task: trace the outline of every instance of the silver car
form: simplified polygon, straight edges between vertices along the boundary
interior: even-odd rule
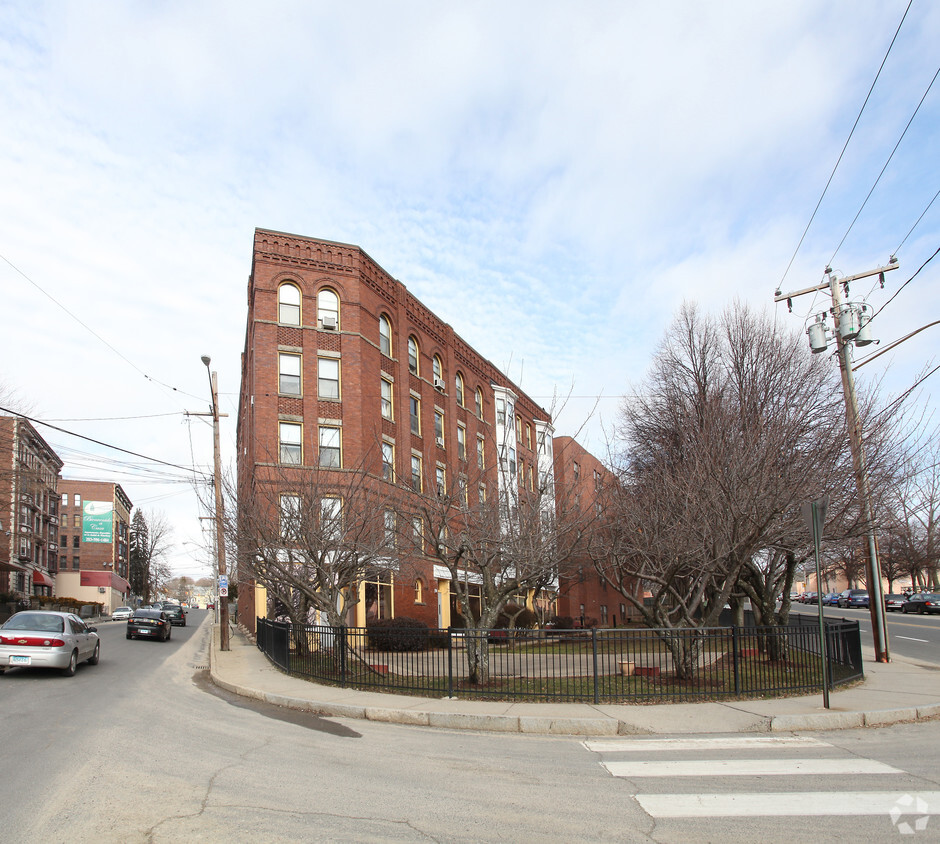
[[[129,607],[119,607],[114,610],[111,616],[112,620],[116,621],[121,620],[125,621],[132,617],[134,613],[133,609]]]
[[[85,661],[92,665],[99,663],[100,645],[96,627],[90,627],[75,614],[62,612],[27,610],[15,614],[0,627],[0,673],[13,667],[57,668],[66,676],[74,676],[78,663]]]

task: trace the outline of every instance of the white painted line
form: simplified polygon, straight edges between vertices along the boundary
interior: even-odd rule
[[[917,638],[895,635],[894,639],[895,638],[902,639],[924,643],[928,643],[929,640],[925,640]]]
[[[841,759],[786,759],[694,760],[652,761],[646,760],[601,762],[612,776],[628,778],[661,777],[756,776],[888,774],[901,774],[905,772],[874,760],[855,758]]]
[[[587,740],[582,742],[586,749],[598,753],[621,752],[645,752],[763,748],[772,747],[777,748],[796,747],[800,748],[817,747],[832,747],[829,743],[814,738],[803,736],[783,736],[728,736],[697,738],[651,739]]]
[[[940,814],[940,791],[926,792],[866,792],[730,794],[671,794],[637,795],[636,799],[645,812],[654,818],[687,817],[824,816],[859,816],[890,815],[893,808],[909,820],[914,817]]]

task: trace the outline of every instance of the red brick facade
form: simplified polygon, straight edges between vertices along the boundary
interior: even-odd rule
[[[424,484],[434,484],[436,470],[442,469],[449,484],[457,477],[477,477],[477,444],[482,437],[487,484],[495,484],[496,446],[496,394],[505,387],[516,396],[516,460],[523,480],[537,477],[536,424],[548,425],[550,416],[396,281],[357,246],[256,229],[248,298],[248,313],[238,420],[239,488],[266,475],[279,461],[279,421],[301,426],[302,472],[316,471],[323,427],[341,429],[342,469],[364,469],[377,479],[383,478],[382,443],[393,446],[395,478],[410,479],[413,455],[420,458]],[[430,559],[417,561],[393,581],[395,614],[418,618],[434,627],[440,623],[436,572]],[[266,608],[254,606],[254,584],[240,574],[238,618],[250,628]],[[284,356],[286,381],[279,382],[279,354]],[[298,314],[292,291],[281,286],[290,284],[300,293]],[[380,332],[380,319],[389,327],[386,338]],[[416,359],[410,354],[409,341],[416,343]],[[412,407],[418,410],[416,425],[412,421]],[[338,371],[338,395],[332,377]],[[299,387],[293,367],[299,368]],[[390,399],[390,413],[382,410]]]

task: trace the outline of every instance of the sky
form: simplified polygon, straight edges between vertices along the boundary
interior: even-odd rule
[[[210,409],[206,353],[219,379],[223,462],[232,467],[253,233],[256,226],[358,245],[546,409],[559,397],[556,427],[602,457],[622,398],[637,391],[667,327],[684,301],[716,313],[737,299],[767,310],[798,332],[827,304],[825,294],[798,297],[791,313],[773,295],[819,284],[827,265],[847,276],[899,260],[882,290],[873,279],[851,285],[851,297],[879,309],[876,334],[883,346],[940,317],[939,260],[926,264],[940,245],[940,138],[940,86],[937,82],[940,5],[930,0],[842,0],[618,2],[324,2],[0,0],[0,387],[34,418],[62,429],[37,427],[65,461],[63,477],[117,481],[144,512],[162,514],[172,526],[174,574],[209,575],[204,476],[213,464],[211,422],[185,413]],[[879,380],[898,393],[934,361],[940,330],[926,330],[857,372],[860,388]],[[919,401],[932,408],[939,374],[923,381]],[[73,434],[137,453],[118,452]]]

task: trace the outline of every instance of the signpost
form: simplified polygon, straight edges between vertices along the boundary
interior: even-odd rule
[[[830,709],[829,694],[829,678],[827,648],[823,608],[823,595],[821,589],[820,545],[822,533],[829,497],[825,496],[815,501],[806,503],[801,508],[801,512],[813,539],[816,571],[816,585],[818,616],[820,636],[820,653],[822,669],[824,708]]]

